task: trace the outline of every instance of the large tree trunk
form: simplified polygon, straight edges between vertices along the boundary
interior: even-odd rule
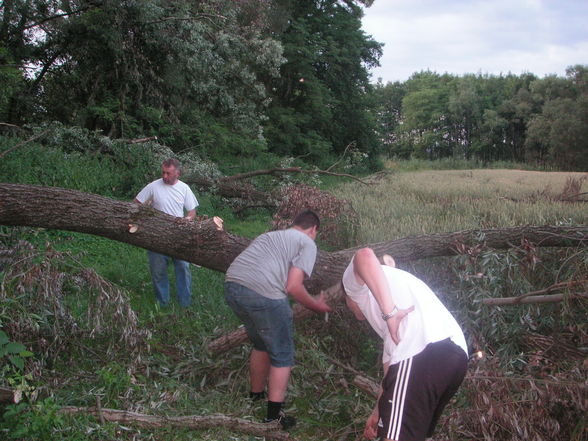
[[[41,227],[86,233],[105,237],[186,260],[211,269],[224,272],[236,256],[250,243],[250,239],[234,235],[224,230],[218,230],[212,219],[187,223],[179,222],[173,217],[146,206],[62,188],[0,183],[0,225]],[[390,254],[400,263],[426,258],[461,254],[466,248],[482,244],[491,248],[502,249],[509,248],[525,239],[538,246],[564,247],[569,246],[585,246],[588,242],[588,225],[567,227],[563,226],[528,226],[509,228],[465,231],[409,237],[369,245],[378,255]],[[358,247],[334,252],[319,251],[314,272],[309,284],[312,292],[330,287],[339,281],[346,266]],[[136,227],[136,231],[132,232],[131,225]]]
[[[188,223],[179,222],[173,217],[146,206],[61,188],[14,184],[0,184],[0,225],[40,227],[73,231],[98,235],[183,259],[214,270],[225,272],[232,261],[251,241],[246,238],[240,237],[218,229],[212,219]],[[563,247],[570,246],[585,246],[588,242],[588,225],[570,227],[558,226],[529,226],[499,229],[475,230],[403,238],[369,245],[377,255],[390,254],[400,263],[425,258],[460,254],[475,246],[483,245],[498,249],[509,248],[526,240],[537,246]],[[343,297],[339,282],[345,268],[358,247],[334,252],[319,251],[312,278],[307,283],[309,291],[313,294],[328,288],[328,297],[331,302],[337,302]],[[240,330],[235,340],[230,336],[224,341],[212,342],[212,351],[222,350],[235,345],[244,338],[244,333]],[[295,312],[297,318],[311,313],[304,308],[296,307]]]

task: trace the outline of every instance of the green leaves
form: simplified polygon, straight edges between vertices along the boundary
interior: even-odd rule
[[[20,370],[24,370],[24,358],[31,357],[35,354],[27,350],[23,344],[16,342],[12,342],[4,331],[0,330],[0,360],[6,357],[9,361],[16,369]]]

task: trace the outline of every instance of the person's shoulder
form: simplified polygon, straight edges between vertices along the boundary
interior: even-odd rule
[[[144,188],[151,188],[156,187],[161,185],[163,181],[162,178],[158,178],[160,179],[157,179],[148,183]]]
[[[175,185],[179,185],[181,187],[186,190],[192,191],[190,186],[186,182],[179,180],[178,180]]]

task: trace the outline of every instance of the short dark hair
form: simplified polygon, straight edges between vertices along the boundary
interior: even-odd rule
[[[314,226],[316,226],[318,230],[320,226],[320,220],[318,215],[313,211],[309,210],[305,210],[297,215],[294,219],[293,224],[295,226],[297,226],[305,230]]]
[[[180,161],[174,158],[167,158],[169,159],[165,159],[162,164],[164,167],[168,167],[172,166],[176,168],[179,171],[181,171],[181,165]]]

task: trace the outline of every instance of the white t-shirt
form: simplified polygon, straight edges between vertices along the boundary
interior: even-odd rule
[[[364,315],[372,327],[384,341],[383,363],[394,364],[418,354],[429,344],[449,338],[468,354],[467,346],[463,332],[454,318],[437,297],[425,283],[411,274],[402,270],[382,265],[383,270],[389,285],[392,299],[399,309],[405,309],[414,305],[415,309],[406,316],[400,324],[399,333],[400,342],[396,346],[391,337],[386,323],[382,318],[382,313],[375,298],[367,286],[359,283],[353,271],[353,259],[344,273],[342,281],[347,295],[356,302]]]
[[[190,211],[196,208],[199,204],[194,194],[188,185],[179,180],[173,185],[165,184],[162,178],[161,178],[150,183],[142,189],[136,197],[139,202],[143,204],[152,201],[152,206],[156,209],[172,216],[180,217],[184,217],[184,209]]]
[[[272,299],[280,299],[288,297],[285,291],[290,266],[294,266],[302,270],[310,278],[316,260],[317,248],[315,243],[310,237],[294,228],[284,230],[272,231],[258,236],[232,263],[226,273],[226,281],[239,283],[265,297]]]

